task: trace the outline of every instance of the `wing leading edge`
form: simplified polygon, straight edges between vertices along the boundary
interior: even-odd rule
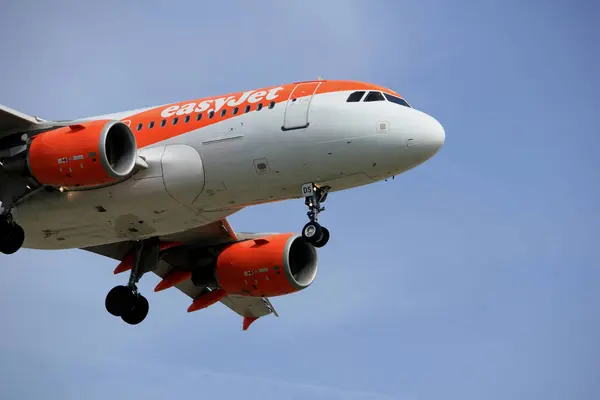
[[[174,243],[183,248],[195,249],[255,238],[258,234],[246,233],[236,233],[231,227],[226,218],[212,223],[186,231],[166,236],[160,238],[161,243]],[[175,277],[168,275],[178,267],[186,263],[187,256],[191,253],[178,251],[177,256],[171,255],[167,252],[160,258],[157,267],[153,272],[163,279],[154,290],[158,291],[171,287],[175,287],[194,300],[207,291],[204,287],[195,286],[191,280],[191,275],[179,275]],[[243,317],[243,330],[247,330],[250,325],[258,318],[271,314],[278,315],[269,299],[265,298],[234,295],[225,295],[219,301],[237,314]],[[125,272],[131,268],[127,261],[127,256],[133,247],[132,242],[120,242],[112,244],[83,248],[82,250],[88,251],[121,261],[115,270],[115,273]],[[167,277],[174,279],[169,282]],[[170,246],[166,245],[164,251]]]
[[[19,130],[29,130],[41,122],[43,122],[43,120],[28,115],[12,109],[6,106],[0,104],[0,138],[11,132]]]

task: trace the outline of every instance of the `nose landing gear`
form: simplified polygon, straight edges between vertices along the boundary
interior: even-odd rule
[[[121,264],[132,262],[130,276],[128,284],[114,287],[106,296],[105,305],[108,312],[113,315],[119,317],[125,322],[131,325],[136,325],[142,322],[147,316],[149,309],[149,304],[146,298],[138,292],[137,283],[144,273],[150,271],[158,265],[159,243],[157,239],[148,239],[142,241],[134,242],[134,248],[125,257]]]
[[[326,186],[322,187],[318,187],[312,183],[307,183],[302,186],[302,192],[305,198],[305,203],[309,209],[307,214],[310,220],[304,227],[302,231],[303,238],[315,247],[319,248],[325,246],[329,240],[330,236],[329,230],[318,223],[318,214],[326,209],[321,207],[321,203],[325,202],[330,187]]]

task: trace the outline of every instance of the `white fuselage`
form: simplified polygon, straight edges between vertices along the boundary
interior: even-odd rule
[[[278,103],[273,107],[238,115],[140,149],[139,153],[149,165],[125,181],[101,188],[60,192],[38,191],[16,205],[15,217],[27,234],[24,247],[44,249],[77,248],[127,240],[135,240],[182,231],[212,222],[250,205],[301,197],[301,185],[308,182],[330,186],[333,192],[371,183],[407,171],[432,157],[443,145],[445,134],[440,124],[425,113],[387,101],[369,102],[345,102],[352,91],[339,91],[308,96],[294,101],[307,109],[309,126],[301,129],[282,130],[286,119],[286,109],[297,106],[290,100]],[[113,119],[126,120],[131,113],[112,114]],[[288,119],[294,114],[288,110]]]

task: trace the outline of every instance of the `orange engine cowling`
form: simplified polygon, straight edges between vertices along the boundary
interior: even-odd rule
[[[215,276],[220,287],[227,293],[249,296],[263,297],[270,297],[292,293],[306,288],[314,281],[317,271],[317,256],[315,248],[301,237],[292,233],[288,234],[278,234],[232,244],[219,254],[216,264]]]
[[[33,137],[28,153],[27,160],[30,172],[39,183],[52,186],[77,187],[83,187],[96,186],[117,181],[127,177],[132,173],[135,167],[137,152],[136,139],[130,128],[121,121],[100,121],[82,122],[43,133]]]

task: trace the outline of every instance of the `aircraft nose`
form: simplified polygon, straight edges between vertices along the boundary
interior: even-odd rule
[[[409,151],[411,162],[418,164],[426,161],[435,155],[443,146],[445,142],[445,130],[441,124],[433,117],[423,112],[416,110],[412,110],[414,111],[407,147]]]
[[[434,118],[426,114],[425,113],[423,124],[423,133],[422,144],[428,148],[426,149],[433,154],[437,153],[441,149],[445,142],[445,130],[441,124]]]

